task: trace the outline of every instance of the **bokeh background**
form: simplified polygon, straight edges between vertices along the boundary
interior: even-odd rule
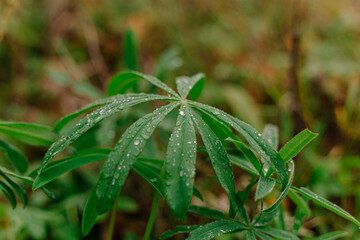
[[[36,122],[52,126],[63,116],[100,97],[105,95],[106,85],[114,74],[130,68],[148,74],[154,74],[171,86],[175,85],[175,77],[179,75],[192,75],[202,71],[208,78],[199,101],[218,107],[249,123],[261,131],[266,123],[271,123],[279,127],[281,146],[305,127],[320,134],[295,160],[297,169],[294,185],[307,187],[339,205],[360,219],[360,2],[356,0],[331,1],[323,0],[270,0],[266,1],[246,0],[228,0],[224,1],[208,0],[191,1],[161,0],[98,1],[92,0],[38,0],[0,0],[0,119],[5,120]],[[53,185],[58,197],[54,203],[37,192],[31,194],[30,205],[26,210],[9,211],[5,200],[0,204],[1,239],[80,239],[79,218],[86,194],[100,166],[94,165],[86,169],[76,171],[63,177]],[[131,175],[125,188],[124,198],[118,216],[114,239],[136,239],[144,234],[138,230],[145,228],[152,200],[153,191],[143,180]],[[360,235],[354,225],[319,207],[312,205],[313,217],[305,220],[301,233],[308,237],[335,230],[348,230],[348,239],[357,239]],[[211,179],[205,177],[212,171],[207,163],[199,161],[197,183],[201,186],[208,205],[226,210],[226,195],[218,188],[212,187]],[[162,204],[154,231],[157,235],[185,221],[176,220],[170,212],[166,203]],[[136,66],[126,66],[126,37],[135,38],[137,53]],[[106,234],[108,220],[105,215],[86,239],[102,239]],[[34,161],[40,161],[46,149],[22,146],[28,157]],[[108,136],[96,136],[97,141],[104,145],[112,143],[113,139]],[[199,224],[207,220],[190,215],[187,223]],[[240,172],[235,181],[246,181],[247,177]],[[166,71],[160,71],[158,66],[167,62]],[[290,203],[287,210],[289,217],[294,213]],[[138,108],[138,114],[145,110]]]

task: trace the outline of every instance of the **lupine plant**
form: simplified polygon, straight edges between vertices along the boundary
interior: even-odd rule
[[[25,205],[27,201],[26,194],[11,178],[17,178],[33,186],[33,190],[40,189],[49,194],[45,185],[59,176],[85,164],[106,159],[84,209],[82,221],[82,234],[87,235],[93,227],[98,216],[106,213],[116,206],[122,188],[131,170],[135,171],[151,184],[157,190],[144,239],[149,239],[154,222],[157,206],[160,196],[165,198],[175,216],[183,219],[188,211],[216,220],[203,226],[177,226],[174,230],[163,233],[159,238],[166,239],[178,233],[189,233],[188,239],[204,240],[231,233],[243,232],[247,239],[294,239],[299,239],[298,234],[304,216],[311,216],[311,211],[308,205],[309,200],[360,226],[360,222],[343,209],[321,197],[306,188],[298,188],[292,185],[295,172],[295,165],[293,159],[303,148],[318,135],[306,129],[299,133],[278,151],[278,129],[273,125],[267,125],[261,133],[248,124],[219,109],[195,101],[200,94],[204,85],[205,78],[203,74],[198,74],[191,77],[180,77],[176,79],[177,93],[157,78],[134,72],[126,72],[117,75],[110,81],[108,91],[110,96],[100,99],[61,119],[52,129],[38,125],[23,123],[0,122],[0,131],[26,143],[44,146],[51,144],[39,168],[28,175],[23,176],[28,166],[25,156],[15,147],[0,140],[0,147],[19,174],[2,167],[0,173],[4,181],[0,181],[0,188],[15,208],[16,202],[15,192],[21,198]],[[133,106],[151,101],[160,101],[166,103],[133,123],[123,134],[111,150],[95,148],[77,153],[71,156],[53,161],[61,153],[88,131],[104,120]],[[192,196],[202,199],[200,192],[194,185],[197,151],[202,151],[208,155],[215,173],[215,178],[226,192],[229,202],[229,210],[227,214],[207,207],[190,205]],[[172,112],[177,112],[177,120],[168,142],[165,160],[146,158],[140,155],[156,128]],[[167,95],[137,93],[124,93],[140,80],[145,80],[164,91]],[[242,190],[236,190],[232,165],[240,167],[252,176],[249,185]],[[287,195],[297,206],[292,227],[285,226],[282,202]],[[268,205],[262,200],[272,192],[279,192],[277,199],[272,204]],[[345,235],[342,231],[327,234],[320,239],[331,239]],[[251,217],[245,206],[252,201],[256,208]],[[113,210],[108,239],[111,239],[114,225]],[[254,202],[248,196],[252,188],[256,188]]]

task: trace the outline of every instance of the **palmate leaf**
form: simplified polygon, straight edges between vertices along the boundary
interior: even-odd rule
[[[125,98],[121,97],[119,101],[115,101],[100,108],[87,115],[83,118],[74,126],[68,130],[55,143],[53,143],[45,155],[40,169],[40,173],[46,165],[48,161],[54,157],[62,151],[87,131],[103,120],[121,111],[126,108],[145,102],[153,100],[174,100],[173,98],[159,95],[146,95],[142,94],[138,97],[130,96]]]
[[[28,168],[28,161],[24,154],[17,148],[14,146],[1,140],[0,141],[0,150],[4,150],[3,151],[8,159],[11,163],[20,173],[25,173]]]
[[[209,240],[215,237],[234,232],[236,231],[236,232],[247,229],[246,228],[246,226],[241,223],[237,221],[227,220],[219,220],[199,227],[192,231],[191,231],[189,236],[186,240]]]
[[[219,139],[210,128],[202,119],[199,114],[192,110],[191,112],[191,116],[201,136],[205,146],[207,150],[215,172],[217,176],[220,183],[226,192],[229,198],[230,204],[230,211],[229,213],[230,217],[234,217],[236,213],[235,208],[235,186],[233,173],[230,161],[224,147]]]
[[[195,173],[196,151],[196,138],[194,124],[191,118],[188,106],[185,104],[181,106],[174,130],[170,137],[166,155],[165,170],[166,196],[169,204],[175,215],[180,218],[184,216],[190,202],[193,191]]]
[[[29,123],[19,122],[10,122],[0,121],[0,132],[9,135],[17,140],[33,146],[49,146],[55,140],[55,135],[50,127],[43,125]]]
[[[248,124],[216,108],[207,105],[192,101],[189,101],[190,104],[204,110],[208,113],[227,123],[242,135],[248,142],[253,149],[274,169],[279,176],[282,183],[282,190],[285,188],[288,181],[287,169],[284,162],[275,149],[271,146],[269,142],[264,139],[261,134]]]
[[[102,214],[111,209],[112,205],[120,191],[122,186],[123,185],[130,170],[136,159],[143,149],[147,139],[149,139],[152,133],[160,122],[164,119],[166,115],[172,111],[175,107],[179,105],[179,102],[174,102],[160,108],[140,119],[129,127],[122,136],[106,160],[100,173],[100,176],[97,185],[97,209],[99,214]]]
[[[176,226],[175,230],[171,231],[169,230],[163,233],[160,237],[161,240],[167,239],[177,234],[182,233],[187,233],[192,231],[199,227],[200,226],[187,226],[180,225]]]

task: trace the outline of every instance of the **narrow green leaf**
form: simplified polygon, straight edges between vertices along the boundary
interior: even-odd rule
[[[274,125],[270,124],[266,124],[263,130],[263,132],[262,134],[264,138],[265,139],[269,142],[272,147],[276,150],[278,149],[279,141],[279,134],[278,127]]]
[[[258,176],[259,174],[252,164],[248,160],[241,152],[241,155],[237,154],[233,154],[229,153],[229,158],[231,161],[231,163],[245,170],[251,174]]]
[[[307,217],[310,217],[311,215],[311,211],[308,205],[304,199],[296,194],[293,189],[290,189],[289,193],[288,191],[288,197],[300,208],[301,208],[304,213]]]
[[[175,230],[171,231],[169,230],[163,233],[160,237],[161,240],[167,239],[174,236],[175,235],[181,233],[187,233],[192,231],[198,228],[200,226],[186,226],[178,225],[180,226],[176,226]]]
[[[138,161],[134,163],[133,168],[136,172],[151,184],[159,193],[162,197],[165,197],[165,185],[163,180],[160,175],[156,172],[147,164]]]
[[[305,129],[290,140],[287,144],[283,146],[279,152],[279,154],[285,162],[293,158],[309,143],[315,138],[318,134],[312,132],[307,129]]]
[[[165,117],[169,113],[180,103],[174,102],[160,108],[138,120],[127,129],[106,160],[100,173],[100,177],[97,184],[97,210],[100,215],[111,209],[112,205],[120,191],[125,181],[130,170],[138,156],[145,146],[146,140],[149,139],[152,133],[157,126]]]
[[[276,215],[276,211],[280,205],[282,201],[288,193],[293,181],[294,175],[295,166],[293,161],[289,161],[289,166],[290,176],[288,182],[285,186],[285,188],[280,194],[276,201],[268,208],[262,211],[254,220],[254,224],[259,225],[263,225],[268,223],[273,220],[273,219]]]
[[[197,102],[189,101],[191,105],[201,108],[216,117],[225,122],[231,126],[243,136],[248,142],[253,149],[255,151],[274,169],[279,176],[282,184],[282,191],[285,188],[288,181],[288,176],[287,169],[284,162],[275,149],[271,146],[269,142],[264,139],[261,134],[248,124],[216,108],[203,104]]]
[[[12,164],[20,173],[24,173],[27,171],[28,167],[28,161],[24,154],[17,148],[14,146],[1,140],[0,141],[0,149],[4,151],[5,155],[7,158]]]
[[[13,191],[7,184],[2,181],[0,181],[0,188],[7,198],[11,204],[13,209],[15,208],[17,204],[16,197]]]
[[[146,95],[142,94],[138,97],[129,96],[125,98],[121,97],[119,101],[115,101],[98,109],[87,115],[83,118],[75,125],[71,128],[66,131],[55,143],[53,143],[45,155],[41,166],[40,173],[46,165],[48,161],[54,157],[61,152],[73,142],[81,136],[87,131],[103,120],[121,111],[126,108],[145,102],[153,100],[165,100],[174,99],[165,96],[157,95]]]
[[[233,172],[229,158],[224,147],[219,139],[204,121],[200,117],[195,111],[191,111],[191,115],[200,134],[207,150],[215,172],[217,176],[220,183],[229,197],[230,205],[230,216],[233,217],[235,216],[235,188]]]
[[[33,184],[33,179],[31,177],[19,175],[8,169],[0,166],[0,171],[7,174],[8,175],[16,178],[24,182],[29,184]]]
[[[195,196],[202,201],[204,201],[202,196],[199,190],[194,186],[193,191],[193,195]]]
[[[305,215],[303,211],[300,207],[297,207],[294,215],[294,220],[292,230],[293,233],[296,234],[300,231],[299,230],[303,223],[303,219]]]
[[[220,211],[206,207],[193,205],[190,205],[188,211],[189,212],[199,215],[204,216],[209,218],[218,219],[226,219],[224,213]]]
[[[310,200],[329,210],[342,217],[352,222],[358,226],[359,228],[360,226],[360,222],[350,214],[335,204],[316,194],[309,190],[309,189],[301,187],[300,189],[296,188],[297,187],[292,187],[293,190],[304,196]]]
[[[185,99],[191,91],[193,98],[197,98],[200,94],[204,84],[205,78],[204,74],[200,73],[199,73],[191,77],[183,76],[181,76],[176,78],[176,82],[178,91],[181,97]]]
[[[116,101],[120,101],[122,99],[126,99],[133,98],[133,99],[137,98],[141,98],[146,94],[136,94],[132,94],[118,95],[100,99],[96,101],[85,106],[79,110],[64,117],[55,125],[54,130],[54,131],[59,132],[63,129],[66,125],[77,117],[86,112],[97,107],[98,107],[112,103]]]
[[[13,181],[7,176],[2,172],[0,172],[0,173],[3,177],[10,185],[14,190],[18,196],[19,196],[23,203],[23,207],[26,207],[28,200],[25,190],[18,185],[18,184]]]
[[[51,128],[47,126],[29,123],[19,122],[10,122],[0,121],[0,131],[16,139],[17,140],[33,146],[49,146],[53,142],[55,138],[55,134],[53,133]]]
[[[95,223],[98,216],[98,214],[96,208],[96,189],[94,188],[91,193],[89,197],[85,206],[82,218],[82,236],[86,236],[91,230]]]
[[[239,149],[244,155],[248,161],[250,161],[252,165],[253,165],[257,172],[257,174],[259,174],[261,170],[261,166],[258,159],[257,158],[254,154],[246,145],[239,141],[231,138],[227,138],[226,140],[232,142],[236,144],[236,145]]]
[[[116,76],[112,78],[112,79],[108,85],[108,95],[111,95],[120,93],[124,93],[128,88],[134,84],[134,81],[142,80],[146,80],[150,82],[152,84],[158,87],[171,95],[175,97],[180,98],[180,96],[173,90],[164,83],[162,82],[158,79],[152,76],[146,75],[136,72],[131,71],[129,72],[125,72],[117,74]]]
[[[63,174],[83,165],[106,158],[108,154],[104,153],[100,153],[96,154],[97,153],[93,154],[87,154],[79,156],[71,157],[66,159],[60,160],[49,167],[45,168],[35,179],[34,183],[33,184],[33,190],[37,189],[39,188]]]
[[[247,227],[239,222],[230,220],[219,220],[221,221],[217,221],[201,226],[194,230],[190,232],[190,234],[187,240],[209,240],[217,236],[219,236],[230,233],[237,232],[247,229],[245,228]]]
[[[272,236],[278,239],[289,240],[298,240],[299,238],[297,236],[290,232],[282,230],[269,227],[259,227],[255,229]]]
[[[123,48],[124,55],[124,59],[125,67],[129,70],[139,71],[138,62],[138,48],[136,38],[134,33],[131,29],[127,29],[125,32],[125,37]]]
[[[255,200],[263,199],[266,196],[272,191],[274,187],[276,182],[275,180],[271,178],[267,178],[260,176],[256,191],[255,198]]]
[[[162,54],[157,62],[155,67],[154,74],[157,78],[162,79],[164,78],[167,72],[170,72],[178,68],[182,65],[182,60],[179,56],[180,52],[178,48],[176,47],[172,47],[166,51]]]
[[[194,183],[196,155],[196,137],[194,125],[189,112],[189,109],[185,103],[180,108],[178,117],[176,122],[176,126],[173,131],[169,140],[166,156],[165,171],[166,197],[170,207],[176,216],[180,218],[184,216],[188,208],[192,196]]]
[[[318,237],[312,239],[315,240],[330,240],[342,238],[348,235],[348,233],[343,231],[336,231],[334,232],[326,233]]]
[[[275,240],[271,237],[270,237],[267,235],[259,231],[254,231],[257,236],[261,238],[259,239],[266,240]]]
[[[246,233],[246,240],[256,240],[255,234],[254,234],[252,230],[248,230]]]

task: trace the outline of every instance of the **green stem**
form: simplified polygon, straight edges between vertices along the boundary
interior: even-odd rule
[[[159,193],[156,191],[154,195],[152,206],[152,207],[148,221],[143,240],[149,240],[154,224],[156,215],[159,202]],[[165,173],[165,170],[164,165],[166,164],[163,164],[160,175],[163,177]]]
[[[116,218],[117,207],[119,199],[120,194],[119,194],[116,199],[112,208],[110,221],[109,225],[110,224],[107,237],[107,240],[112,240],[114,229],[115,222]]]

